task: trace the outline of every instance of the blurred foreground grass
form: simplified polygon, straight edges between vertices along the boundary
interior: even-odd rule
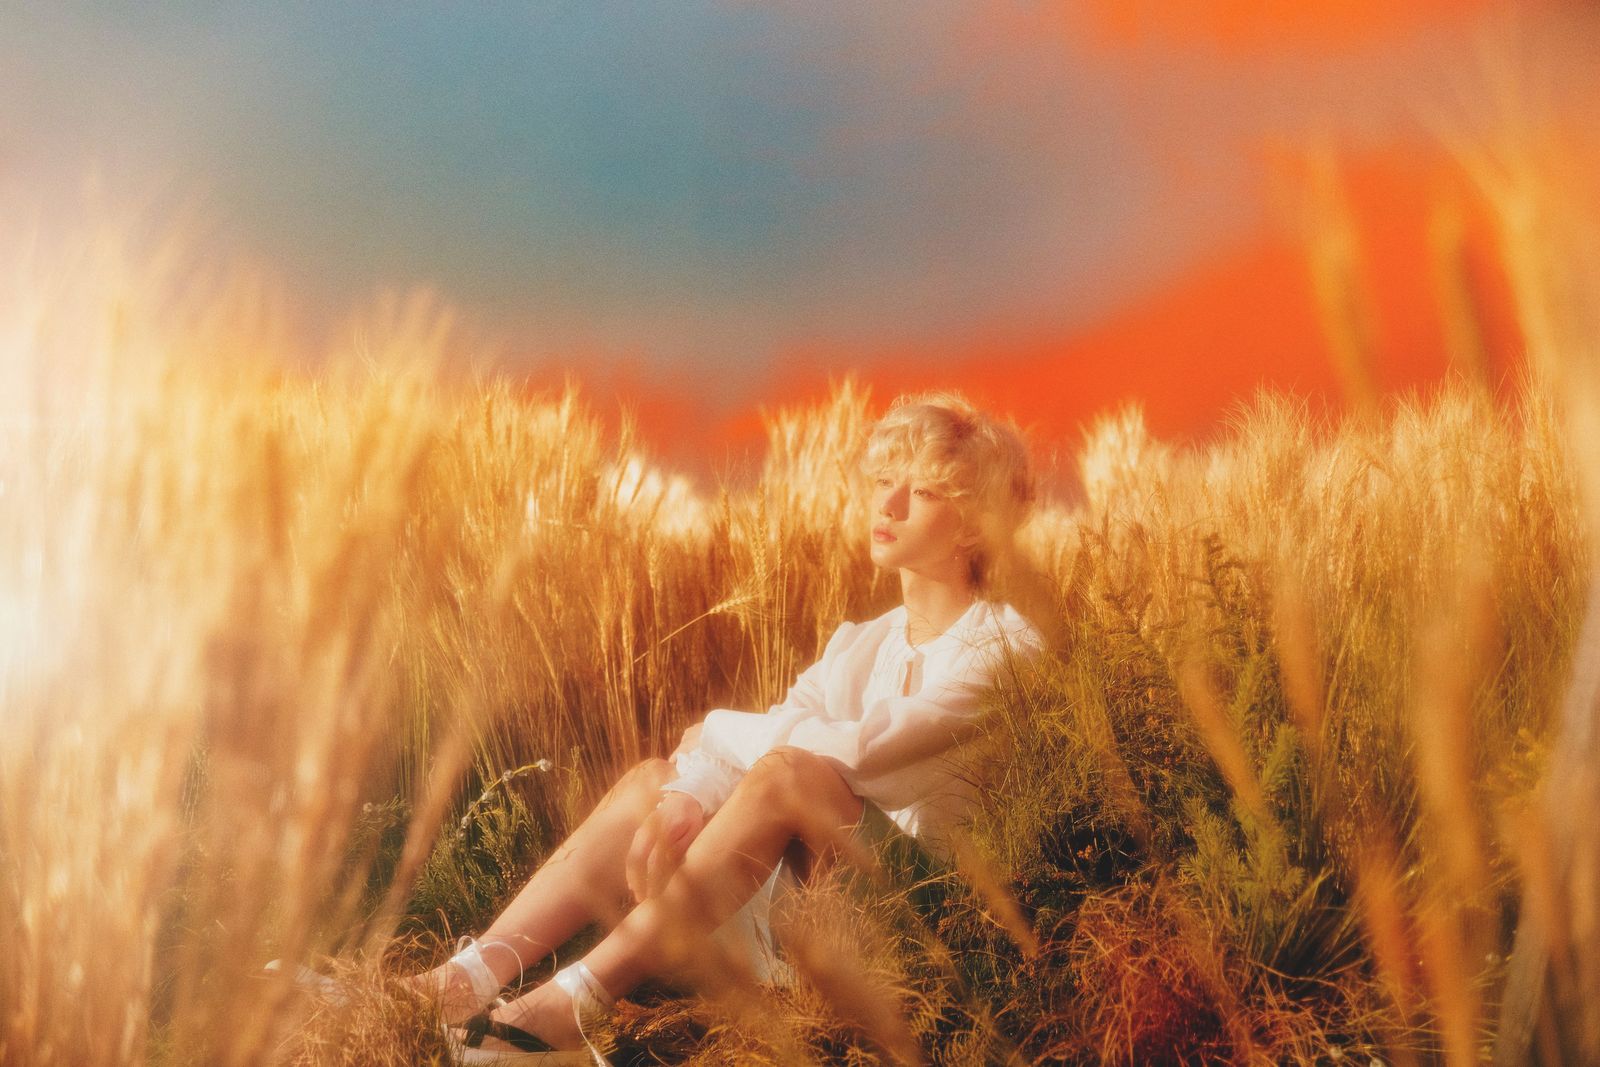
[[[777,698],[839,620],[881,613],[897,591],[867,563],[854,457],[873,409],[849,384],[826,405],[772,415],[765,467],[754,482],[707,493],[660,469],[629,429],[607,434],[579,395],[521,396],[502,379],[446,376],[460,355],[445,313],[422,296],[382,308],[361,329],[360,358],[297,370],[248,285],[201,291],[161,258],[133,260],[90,234],[61,265],[11,288],[0,311],[6,359],[0,475],[0,1059],[9,1064],[424,1062],[439,1055],[423,1009],[384,993],[374,963],[400,970],[439,959],[453,935],[478,930],[620,769],[669,747],[710,706],[760,707]],[[1282,396],[1258,396],[1204,449],[1176,449],[1151,438],[1132,410],[1099,421],[1078,456],[1081,495],[1047,502],[1025,536],[1047,586],[1028,606],[1056,636],[1055,653],[996,692],[998,746],[962,873],[915,913],[903,894],[845,895],[842,875],[801,894],[801,985],[749,1001],[644,991],[619,1012],[618,1060],[871,1062],[887,1054],[949,1062],[1473,1063],[1491,1040],[1536,805],[1588,587],[1594,456],[1580,446],[1595,379],[1573,352],[1595,338],[1587,313],[1552,287],[1531,217],[1507,211],[1506,238],[1534,369],[1509,398],[1468,380],[1329,424]],[[267,958],[340,954],[371,987],[356,1014],[319,1015],[251,973]]]

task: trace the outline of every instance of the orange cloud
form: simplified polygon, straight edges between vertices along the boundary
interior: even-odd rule
[[[1132,401],[1142,405],[1153,433],[1192,440],[1213,431],[1224,412],[1263,386],[1306,396],[1316,410],[1337,410],[1352,398],[1331,342],[1337,330],[1315,288],[1309,245],[1304,234],[1281,227],[1262,229],[1215,251],[1086,329],[1026,331],[990,325],[933,346],[914,341],[869,345],[845,339],[797,341],[785,352],[767,386],[729,411],[714,410],[691,382],[670,382],[618,365],[584,376],[589,397],[614,418],[613,394],[635,413],[645,441],[671,462],[706,475],[718,472],[725,457],[758,452],[763,440],[757,409],[824,399],[831,380],[851,372],[870,386],[880,403],[900,392],[952,386],[1030,426],[1040,445],[1076,446],[1081,429],[1096,415]],[[1339,159],[1336,204],[1319,204],[1321,226],[1346,225],[1352,251],[1343,283],[1363,322],[1365,374],[1377,394],[1436,383],[1453,364],[1498,381],[1520,361],[1521,342],[1487,211],[1458,166],[1437,150],[1400,144]],[[1267,161],[1291,189],[1306,182],[1301,161],[1279,157]]]
[[[954,385],[1032,425],[1042,442],[1073,443],[1080,427],[1098,413],[1131,401],[1143,405],[1153,431],[1188,438],[1208,432],[1227,408],[1262,386],[1293,390],[1320,406],[1339,406],[1345,388],[1331,351],[1328,318],[1315,293],[1306,245],[1296,233],[1262,232],[1215,252],[1178,277],[1085,330],[1016,336],[999,333],[972,336],[935,348],[905,346],[864,352],[845,345],[811,345],[793,351],[775,396],[821,396],[829,372],[856,365],[881,398],[902,391]],[[1346,205],[1356,245],[1350,284],[1370,324],[1366,352],[1372,384],[1383,393],[1437,381],[1462,354],[1453,350],[1463,315],[1491,376],[1515,364],[1520,343],[1485,210],[1453,163],[1436,154],[1396,147],[1350,159],[1343,169]]]
[[[1259,0],[1091,0],[1087,3],[1060,4],[1053,9],[1056,18],[1077,32],[1086,26],[1095,45],[1114,49],[1151,44],[1207,50],[1227,55],[1247,55],[1310,49],[1321,50],[1349,48],[1504,5],[1503,0],[1408,0],[1400,4],[1387,0],[1296,0],[1290,3],[1264,3]]]

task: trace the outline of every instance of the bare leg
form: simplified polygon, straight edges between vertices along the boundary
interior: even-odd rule
[[[673,765],[665,759],[645,760],[622,776],[584,821],[536,872],[503,912],[478,939],[482,958],[502,984],[509,983],[585,926],[594,922],[614,925],[626,909],[625,857],[636,830],[658,803],[660,786],[675,776]],[[414,979],[417,988],[442,998],[446,1020],[457,1022],[479,1009],[462,968],[446,964]]]
[[[741,782],[734,794],[691,844],[680,867],[660,893],[637,906],[584,960],[611,996],[622,996],[645,978],[684,969],[710,933],[736,912],[767,879],[781,857],[797,840],[812,861],[828,862],[845,842],[850,829],[861,817],[862,804],[830,764],[813,754],[795,749],[779,749],[760,760]],[[535,1033],[557,1047],[579,1047],[582,1043],[568,994],[548,981],[496,1014],[501,1020]]]

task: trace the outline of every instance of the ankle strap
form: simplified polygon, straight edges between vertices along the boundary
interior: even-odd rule
[[[607,1012],[614,1006],[614,999],[605,989],[584,961],[580,959],[555,973],[552,980],[572,997],[574,1004],[586,1017]]]
[[[483,958],[482,951],[483,945],[473,939],[463,937],[464,947],[458,942],[458,952],[448,961],[459,966],[467,975],[478,1006],[487,1005],[495,999],[503,985]],[[510,946],[500,945],[511,952]],[[499,943],[489,942],[491,946]]]
[[[610,1067],[610,1062],[595,1045],[589,1034],[590,1028],[608,1014],[615,1001],[582,959],[554,973],[552,981],[570,996],[577,1024],[586,1044],[598,1067]]]

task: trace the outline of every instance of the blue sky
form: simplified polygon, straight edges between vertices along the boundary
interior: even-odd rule
[[[1261,185],[1241,147],[1273,129],[1304,130],[1336,111],[1349,128],[1372,136],[1408,121],[1394,91],[1449,67],[1448,51],[1393,44],[1361,54],[1260,65],[1218,77],[1201,61],[1159,55],[1113,64],[1064,37],[1038,41],[988,35],[975,7],[953,3],[588,2],[532,4],[4,4],[0,60],[11,88],[0,102],[0,170],[35,186],[68,188],[92,168],[115,189],[150,190],[198,206],[236,248],[270,263],[312,315],[333,319],[383,289],[432,284],[476,322],[511,339],[515,359],[556,361],[569,346],[626,353],[666,374],[702,376],[709,390],[742,388],[797,340],[902,341],[988,324],[1086,323],[1265,215]]]

